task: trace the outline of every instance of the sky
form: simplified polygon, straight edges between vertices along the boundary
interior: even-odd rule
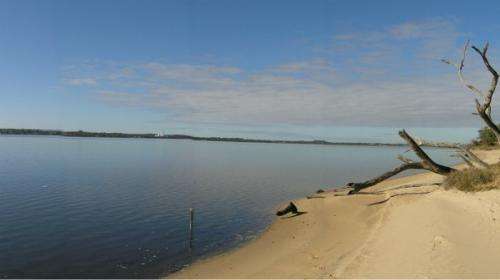
[[[231,136],[252,138],[350,140],[397,140],[395,129],[405,128],[435,139],[464,139],[473,137],[482,124],[474,112],[474,96],[460,85],[454,68],[439,61],[443,58],[458,61],[463,43],[468,39],[478,46],[490,41],[490,55],[493,65],[500,57],[500,4],[496,1],[280,1],[238,0],[182,1],[120,0],[50,1],[0,0],[0,127],[103,131],[179,133],[203,136]],[[467,79],[482,89],[486,89],[490,78],[475,53],[469,52],[464,73]],[[498,107],[495,102],[493,116]]]

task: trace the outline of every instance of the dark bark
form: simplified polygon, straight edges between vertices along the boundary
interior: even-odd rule
[[[487,92],[483,92],[476,87],[466,82],[463,76],[463,71],[464,63],[469,46],[469,42],[468,40],[464,46],[461,61],[457,64],[453,63],[447,60],[441,60],[447,64],[454,65],[457,69],[460,82],[474,94],[476,95],[476,109],[479,115],[487,126],[492,130],[497,138],[497,143],[500,143],[500,129],[491,118],[491,102],[498,83],[499,75],[490,62],[488,58],[487,53],[489,46],[487,42],[482,50],[475,46],[471,48],[481,56],[483,63],[492,76],[489,88]],[[482,104],[478,99],[478,97],[482,97]]]
[[[293,202],[289,202],[291,203],[285,208],[281,210],[277,211],[276,215],[279,216],[286,215],[284,214],[290,213],[295,214],[299,213],[297,208],[295,204]]]
[[[421,162],[423,168],[436,173],[443,175],[447,175],[455,169],[436,163],[424,152],[414,140],[404,129],[399,132],[400,137],[401,137],[409,144],[411,148],[422,161]]]
[[[433,147],[443,147],[455,149],[458,157],[462,158],[467,164],[471,164],[475,167],[482,169],[490,167],[489,165],[478,157],[465,145],[455,143],[439,142],[438,143],[427,141],[420,139],[416,140],[420,146]]]
[[[369,180],[359,183],[348,183],[347,186],[352,187],[353,187],[353,190],[349,191],[349,195],[350,194],[356,193],[365,188],[372,186],[381,182],[406,170],[411,169],[424,169],[422,163],[418,162],[414,162],[412,163],[404,163],[397,167],[379,176]]]
[[[478,114],[483,120],[486,125],[492,130],[495,135],[497,139],[497,143],[500,144],[500,130],[496,124],[495,124],[491,118],[491,115],[489,114],[489,110],[491,110],[489,106],[487,107],[483,104],[480,104],[478,100],[476,98],[476,107]]]
[[[472,45],[472,47],[481,57],[486,68],[491,74],[492,77],[488,91],[484,96],[482,105],[476,98],[476,108],[480,116],[484,121],[489,128],[493,131],[497,138],[497,141],[500,145],[500,130],[491,118],[491,105],[492,99],[498,83],[499,76],[496,70],[492,66],[489,61],[487,54],[489,45],[488,42],[482,50]]]
[[[454,169],[437,163],[432,160],[420,147],[406,131],[404,129],[398,133],[410,146],[415,153],[421,160],[420,162],[413,162],[405,159],[403,164],[395,168],[394,169],[374,178],[360,183],[348,183],[347,186],[354,188],[348,194],[354,194],[365,188],[372,186],[385,180],[406,170],[411,169],[423,169],[431,171],[435,173],[443,175],[447,175],[456,170]]]

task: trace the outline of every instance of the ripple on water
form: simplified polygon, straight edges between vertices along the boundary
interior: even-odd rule
[[[173,271],[198,258],[235,246],[255,237],[272,221],[274,209],[278,203],[306,195],[325,185],[342,185],[354,175],[359,178],[369,177],[398,163],[394,157],[404,149],[385,147],[340,147],[235,143],[219,143],[184,141],[156,141],[140,139],[110,139],[39,137],[0,137],[0,253],[0,275],[47,277],[154,277]],[[189,251],[188,228],[188,210],[191,206],[195,209],[193,249]],[[434,151],[433,156],[440,162],[450,162],[447,153]]]

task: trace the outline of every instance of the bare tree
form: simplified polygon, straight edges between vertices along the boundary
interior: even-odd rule
[[[365,188],[372,186],[406,170],[413,169],[425,169],[441,175],[448,175],[456,170],[450,167],[439,164],[435,162],[421,149],[420,145],[452,148],[456,150],[456,156],[462,159],[470,168],[488,168],[489,165],[476,156],[467,146],[458,144],[448,143],[435,143],[421,140],[415,141],[405,130],[401,130],[399,134],[408,144],[410,147],[421,160],[417,162],[399,155],[398,157],[403,163],[391,170],[379,176],[363,182],[357,183],[349,183],[345,186],[351,187],[349,194],[354,194]],[[472,45],[472,49],[481,56],[483,63],[492,76],[490,86],[487,92],[483,92],[473,85],[466,82],[463,73],[464,65],[470,43],[468,40],[464,46],[461,59],[458,63],[454,63],[448,60],[442,59],[444,63],[455,66],[457,70],[457,74],[461,84],[469,90],[475,95],[475,100],[477,113],[494,133],[500,145],[500,129],[491,118],[491,102],[497,86],[499,77],[497,72],[490,63],[487,54],[489,45],[487,42],[482,49]]]
[[[399,131],[399,135],[407,142],[410,147],[421,160],[422,161],[417,162],[399,155],[398,159],[404,162],[399,166],[379,176],[361,183],[348,183],[347,186],[354,188],[348,194],[354,194],[365,188],[372,186],[378,183],[406,170],[413,169],[423,169],[431,171],[435,173],[443,175],[447,175],[456,170],[447,166],[441,165],[433,161],[421,148],[417,143],[405,130]]]
[[[470,148],[466,145],[456,143],[438,142],[438,143],[416,138],[416,141],[419,146],[435,147],[442,148],[444,147],[454,149],[456,153],[456,157],[461,158],[465,163],[471,167],[482,169],[488,168],[489,165],[472,152]]]
[[[477,113],[483,120],[488,127],[493,131],[497,139],[497,143],[500,143],[500,129],[491,118],[491,102],[498,83],[499,76],[497,72],[490,63],[487,54],[489,46],[487,42],[482,49],[472,45],[472,49],[481,56],[483,62],[486,68],[491,74],[492,78],[491,79],[490,86],[487,92],[483,92],[473,85],[466,82],[463,75],[464,64],[469,47],[470,41],[467,41],[464,46],[461,59],[458,63],[454,63],[448,60],[444,59],[442,61],[447,64],[455,66],[457,68],[457,72],[460,82],[476,96],[475,100]],[[482,97],[482,104],[478,99]]]

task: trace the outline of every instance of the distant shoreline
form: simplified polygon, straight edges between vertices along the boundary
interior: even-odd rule
[[[403,143],[388,143],[366,142],[333,142],[322,140],[280,140],[258,139],[252,139],[233,137],[202,137],[179,134],[172,134],[162,135],[150,133],[137,134],[129,133],[106,132],[71,131],[55,130],[29,129],[0,128],[0,135],[36,135],[51,136],[74,137],[114,138],[132,138],[155,139],[173,139],[199,141],[222,142],[260,143],[285,144],[321,145],[331,145],[354,146],[383,146],[398,147],[407,146]],[[438,147],[445,148],[453,148],[447,144],[443,144]],[[426,146],[425,144],[421,146]]]

